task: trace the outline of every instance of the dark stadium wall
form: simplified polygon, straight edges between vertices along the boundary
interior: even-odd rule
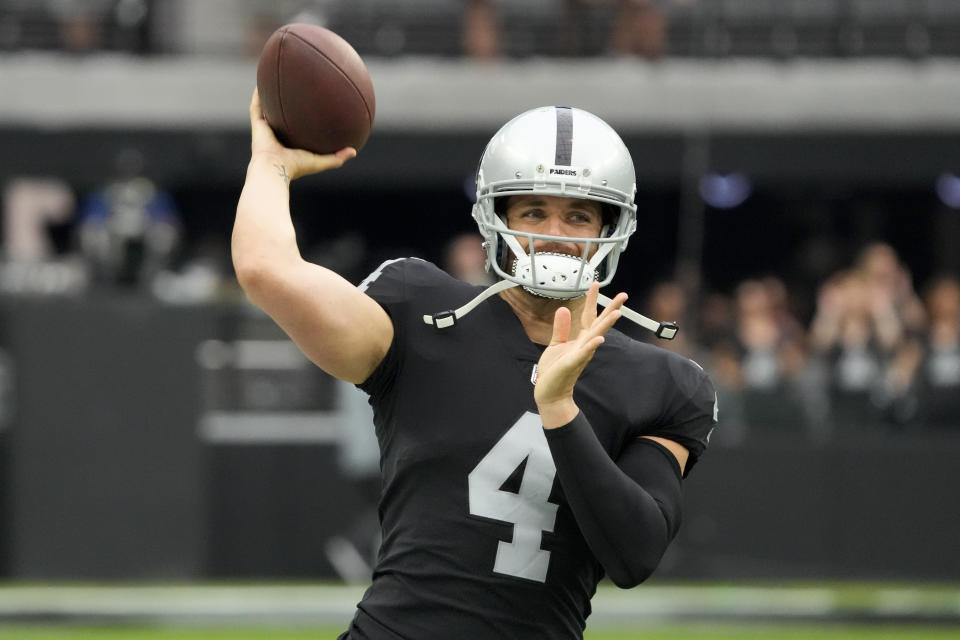
[[[624,132],[623,138],[632,152],[640,185],[679,185],[687,144],[704,138],[708,145],[708,168],[720,172],[739,170],[762,182],[783,185],[796,184],[930,186],[930,178],[960,164],[960,132],[935,130],[851,132],[833,130],[793,132],[775,132],[726,130],[693,135],[680,130],[664,130],[656,132]],[[195,183],[241,185],[249,153],[249,137],[245,129],[209,127],[166,130],[86,127],[48,129],[0,125],[0,181],[15,175],[58,175],[81,187],[95,185],[111,172],[116,154],[129,147],[140,149],[146,158],[146,170],[158,181],[170,185]],[[458,187],[473,174],[491,130],[464,129],[434,132],[376,131],[362,151],[362,156],[336,172],[336,179],[323,176],[307,179],[344,189],[416,187],[427,189]]]
[[[949,487],[955,485],[954,470],[960,447],[956,434],[935,432],[899,434],[859,425],[842,425],[847,433],[821,444],[789,437],[758,434],[736,447],[715,448],[690,477],[686,486],[686,521],[665,562],[660,574],[683,577],[722,579],[808,579],[955,580],[960,573],[960,557],[955,551],[960,528],[960,512],[952,506]]]
[[[223,339],[245,335],[275,337],[276,331],[237,329],[251,318],[249,308],[229,306],[169,307],[141,298],[95,298],[70,300],[4,300],[5,346],[18,372],[14,419],[0,441],[3,505],[0,539],[8,542],[3,576],[20,579],[150,579],[219,577],[332,578],[334,571],[323,554],[323,543],[362,511],[364,499],[338,469],[336,442],[330,438],[301,443],[240,442],[230,444],[203,436],[201,427],[210,380],[204,378],[197,357],[199,344],[212,337]],[[899,433],[850,424],[829,441],[813,441],[782,431],[757,429],[736,446],[718,440],[685,484],[686,519],[656,578],[757,579],[845,578],[950,580],[960,574],[956,543],[960,536],[960,515],[950,498],[960,441],[955,434],[918,431]],[[332,409],[326,384],[308,371],[294,375],[274,370],[275,389],[287,390],[317,412]],[[219,409],[242,410],[245,402],[236,378],[222,378],[216,396]]]
[[[14,418],[10,434],[6,476],[9,573],[20,578],[173,578],[199,576],[202,563],[203,523],[202,450],[196,436],[199,390],[194,354],[197,343],[213,331],[218,313],[209,309],[163,307],[139,297],[114,295],[75,300],[51,299],[4,299],[1,306],[6,328],[7,349],[17,371]]]

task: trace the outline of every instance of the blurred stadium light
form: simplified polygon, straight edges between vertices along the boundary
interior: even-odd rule
[[[960,209],[960,176],[950,172],[944,172],[937,178],[936,185],[936,191],[941,201],[946,205],[954,209]]]
[[[725,174],[709,173],[703,176],[700,181],[700,195],[708,205],[720,209],[728,209],[736,207],[743,203],[750,196],[752,189],[751,181],[745,174],[738,172]]]

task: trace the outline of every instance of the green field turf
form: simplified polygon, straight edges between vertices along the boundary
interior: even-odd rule
[[[960,640],[960,584],[828,582],[723,584],[723,583],[658,583],[627,592],[602,584],[596,596],[585,640]],[[319,640],[336,638],[350,620],[364,589],[363,585],[348,586],[318,583],[194,584],[160,584],[0,583],[0,640]]]
[[[607,630],[586,633],[585,640],[712,640],[737,638],[783,640],[960,640],[960,628],[941,628],[902,626],[898,627],[819,625],[747,626],[740,625],[716,624],[702,627],[683,625],[646,628],[642,630],[624,631]],[[119,628],[32,626],[0,626],[0,640],[274,640],[318,640],[335,638],[343,629],[311,629],[295,630],[275,629],[245,630],[208,628],[196,629],[164,628]]]

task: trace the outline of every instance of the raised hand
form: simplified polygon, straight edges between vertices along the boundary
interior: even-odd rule
[[[555,428],[566,424],[575,417],[579,410],[573,400],[573,390],[582,372],[592,358],[596,350],[604,341],[605,335],[621,315],[620,308],[627,299],[627,294],[619,293],[603,312],[597,315],[597,302],[599,287],[595,282],[586,295],[577,333],[571,340],[572,318],[569,308],[562,307],[557,310],[554,317],[553,331],[550,343],[538,362],[538,377],[534,392],[534,396],[545,428]]]
[[[293,149],[283,146],[278,140],[263,115],[257,90],[255,89],[250,103],[249,112],[251,127],[251,152],[253,157],[262,156],[270,157],[277,165],[283,169],[285,178],[289,181],[299,177],[340,167],[348,160],[356,156],[357,152],[353,147],[347,147],[332,154],[321,155],[300,149]]]

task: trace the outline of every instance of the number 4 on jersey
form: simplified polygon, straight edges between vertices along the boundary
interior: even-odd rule
[[[512,542],[500,541],[493,568],[494,572],[545,583],[551,552],[541,549],[542,531],[553,532],[558,506],[548,501],[556,471],[543,430],[540,416],[528,411],[512,426],[484,457],[468,476],[470,514],[514,524]],[[517,493],[501,488],[525,463]]]

